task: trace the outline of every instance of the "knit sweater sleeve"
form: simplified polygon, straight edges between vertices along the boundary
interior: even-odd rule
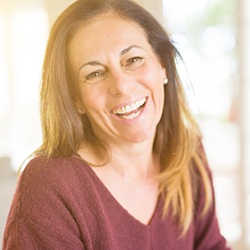
[[[81,239],[80,241],[81,236],[76,221],[75,221],[67,201],[64,197],[67,197],[67,191],[62,184],[64,180],[60,178],[60,173],[52,170],[54,166],[46,167],[46,160],[33,160],[28,165],[20,177],[7,221],[3,242],[3,249],[5,250],[42,249],[85,249]]]

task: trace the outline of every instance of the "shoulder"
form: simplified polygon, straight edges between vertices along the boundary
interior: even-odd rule
[[[25,249],[29,246],[33,249],[39,249],[43,246],[50,246],[50,249],[66,249],[65,246],[71,244],[71,248],[80,242],[80,235],[78,221],[74,218],[81,218],[78,220],[85,220],[80,213],[84,208],[86,211],[87,204],[90,199],[89,194],[90,187],[85,183],[91,183],[91,177],[89,175],[88,165],[79,159],[75,159],[71,157],[57,158],[49,158],[36,157],[29,161],[29,162],[21,173],[11,207],[6,225],[5,241],[14,246],[18,245],[18,249]]]
[[[76,156],[60,157],[49,157],[51,158],[39,156],[35,156],[28,161],[22,172],[29,171],[43,171],[43,169],[49,170],[47,169],[52,169],[56,170],[57,169],[61,169],[61,170],[68,167],[69,166],[79,165],[80,163],[84,165],[88,165],[86,163]]]
[[[81,188],[83,191],[87,189],[88,183],[92,183],[93,175],[89,166],[82,160],[75,157],[59,157],[49,158],[39,157],[35,157],[29,161],[21,173],[18,184],[18,189],[20,192],[20,194],[31,196],[47,195],[52,194],[68,193],[68,190],[76,191]]]
[[[89,166],[82,160],[73,156],[69,156],[71,157],[56,157],[50,158],[40,157],[36,157],[30,160],[22,171],[21,174],[21,178],[27,178],[31,177],[37,179],[41,178],[46,179],[58,177],[72,176],[76,175],[80,172],[83,174],[87,174],[89,171]]]
[[[24,216],[28,213],[27,217],[30,218],[34,211],[34,218],[38,211],[43,211],[42,215],[50,210],[50,214],[55,214],[61,211],[67,210],[67,208],[78,210],[79,204],[88,204],[94,194],[96,195],[99,193],[96,187],[96,179],[90,167],[83,161],[77,158],[71,157],[62,157],[50,158],[36,157],[29,161],[29,162],[21,173],[18,183],[13,201],[13,208],[15,212]]]

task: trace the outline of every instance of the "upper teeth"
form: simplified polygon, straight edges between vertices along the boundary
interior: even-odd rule
[[[120,115],[128,113],[137,109],[141,106],[146,102],[146,98],[144,96],[144,98],[131,104],[125,106],[112,111],[116,114],[118,114]]]

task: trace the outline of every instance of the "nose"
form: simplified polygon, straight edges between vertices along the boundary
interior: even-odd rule
[[[133,77],[127,72],[121,68],[121,69],[110,72],[109,86],[109,90],[112,95],[122,95],[126,94],[131,93],[136,86],[134,77]]]

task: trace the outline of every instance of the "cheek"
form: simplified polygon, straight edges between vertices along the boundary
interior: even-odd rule
[[[81,101],[84,107],[84,108],[88,114],[88,111],[94,108],[95,104],[95,102],[93,102],[93,99],[96,99],[92,97],[91,99],[91,93],[88,92],[90,91],[83,90],[85,91],[81,91],[80,97],[81,95]]]
[[[158,95],[158,94],[162,95],[164,90],[163,79],[163,75],[162,71],[159,70],[159,68],[150,68],[152,69],[148,69],[142,70],[139,74],[142,78],[143,76],[143,80],[147,86],[149,88]]]
[[[162,111],[164,103],[164,83],[163,85],[164,72],[160,66],[159,67],[155,67],[153,70],[149,71],[147,75],[144,75],[147,77],[147,81],[148,87],[149,88],[151,89],[153,98],[156,106]]]
[[[81,91],[81,100],[85,110],[86,110],[87,113],[96,112],[100,112],[105,106],[105,104],[104,95],[99,92],[98,88],[86,88],[86,89]]]
[[[161,66],[156,59],[152,59],[152,60],[144,65],[144,67],[140,68],[137,73],[138,73],[138,77],[142,77],[146,80],[153,85],[157,85],[158,86],[162,84],[163,84],[163,80],[165,76],[163,68]]]

